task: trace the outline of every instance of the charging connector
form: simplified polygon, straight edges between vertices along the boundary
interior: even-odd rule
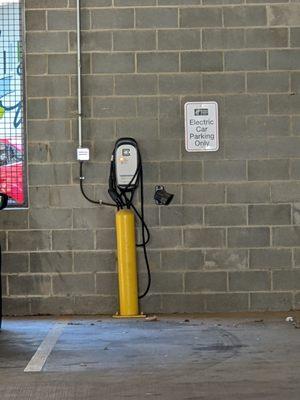
[[[90,159],[90,152],[89,148],[77,148],[77,160],[80,161],[89,161]]]

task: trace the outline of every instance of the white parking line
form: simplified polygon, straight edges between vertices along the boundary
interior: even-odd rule
[[[65,320],[63,323],[56,323],[52,329],[50,330],[45,338],[38,348],[36,352],[29,362],[25,369],[24,368],[24,372],[39,372],[41,371],[58,340],[67,324]]]

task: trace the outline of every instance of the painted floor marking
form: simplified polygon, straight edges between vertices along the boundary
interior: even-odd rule
[[[24,370],[24,372],[40,372],[45,364],[47,360],[58,340],[67,324],[67,321],[62,323],[56,323],[52,329],[50,330],[45,338],[38,348],[36,352],[33,356]]]

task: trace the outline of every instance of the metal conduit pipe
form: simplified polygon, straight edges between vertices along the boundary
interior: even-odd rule
[[[82,146],[82,73],[81,50],[81,4],[80,0],[77,0],[77,79],[78,101],[78,147],[81,148]]]

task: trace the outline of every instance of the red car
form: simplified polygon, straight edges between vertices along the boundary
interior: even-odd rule
[[[8,139],[0,139],[0,192],[7,194],[11,199],[19,205],[22,205],[24,202],[24,198],[23,179],[24,174],[23,165],[23,148],[21,145],[13,143]]]

